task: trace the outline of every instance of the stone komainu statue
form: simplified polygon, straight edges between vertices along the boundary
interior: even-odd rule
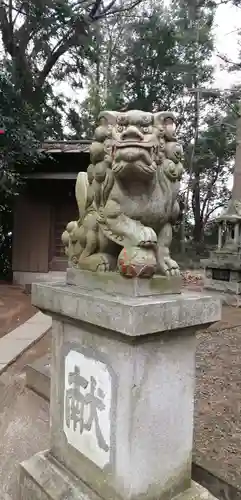
[[[170,257],[169,249],[172,238],[172,225],[179,215],[179,207],[176,198],[183,169],[182,164],[182,148],[175,136],[175,122],[173,114],[168,112],[149,113],[136,110],[125,112],[101,112],[99,119],[99,124],[95,131],[94,140],[90,148],[91,163],[86,171],[78,174],[76,185],[76,195],[79,211],[79,220],[68,224],[62,238],[70,266],[93,271],[117,271],[128,277],[150,277],[155,273],[168,276],[180,274],[178,264]]]

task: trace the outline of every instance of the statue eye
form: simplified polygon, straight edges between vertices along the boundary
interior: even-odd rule
[[[142,127],[142,129],[143,133],[147,133],[150,132],[150,127],[146,126]]]
[[[122,132],[124,128],[122,125],[118,125],[117,128],[117,130],[118,132]]]

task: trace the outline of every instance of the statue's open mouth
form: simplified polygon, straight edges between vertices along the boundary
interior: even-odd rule
[[[113,145],[113,150],[121,149],[126,148],[130,148],[128,147],[135,148],[139,148],[147,150],[150,152],[153,150],[157,149],[157,145],[152,142],[146,142],[126,140],[124,141],[118,142],[116,141]]]
[[[139,173],[138,175],[153,175],[156,170],[155,154],[157,147],[149,143],[143,143],[131,141],[124,141],[120,143],[115,143],[112,148],[113,161],[112,168],[116,175],[127,176],[132,172],[134,168],[138,169]]]
[[[151,165],[153,162],[153,156],[157,151],[157,146],[153,144],[141,142],[131,141],[124,141],[122,142],[117,142],[113,145],[112,150],[113,159],[116,163],[123,162],[131,163],[132,162],[142,162],[147,165]]]

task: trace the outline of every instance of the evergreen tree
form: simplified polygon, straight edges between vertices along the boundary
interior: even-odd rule
[[[95,49],[96,60],[91,67],[88,82],[88,96],[82,104],[78,113],[72,110],[76,130],[81,131],[87,130],[90,137],[100,108],[109,107],[116,109],[129,109],[138,108],[150,111],[169,109],[177,113],[179,124],[178,132],[182,139],[185,147],[185,161],[186,175],[184,179],[185,188],[186,224],[194,221],[193,237],[197,241],[202,240],[205,225],[221,200],[225,203],[228,194],[224,188],[231,162],[233,150],[229,143],[233,142],[226,130],[221,133],[217,124],[220,104],[215,96],[202,93],[201,89],[212,86],[213,70],[211,59],[213,52],[213,25],[215,13],[215,3],[209,0],[199,2],[184,0],[173,0],[167,9],[162,2],[146,2],[121,19],[115,19],[113,26],[101,23],[98,36],[99,44]],[[216,140],[208,140],[209,135]]]
[[[80,1],[70,0],[7,0],[0,3],[0,31],[7,60],[11,62],[14,80],[24,100],[40,108],[45,97],[46,85],[50,78],[61,80],[71,78],[73,84],[80,84],[91,41],[94,36],[96,23],[108,16],[114,16],[121,12],[127,12],[134,6],[139,4],[141,0],[95,0],[91,1],[87,0]]]

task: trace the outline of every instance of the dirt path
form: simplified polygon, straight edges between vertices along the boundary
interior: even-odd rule
[[[30,390],[25,387],[25,376],[24,369],[25,365],[46,354],[50,348],[51,338],[51,334],[48,333],[34,346],[30,349],[16,362],[5,372],[0,377],[0,433],[1,437],[0,444],[0,498],[6,500],[16,499],[19,498],[18,484],[19,470],[19,463],[26,459],[30,458],[33,454],[41,450],[47,449],[49,445],[49,406],[47,402]]]
[[[4,284],[0,284],[0,337],[4,336],[7,333],[14,329],[21,324],[26,321],[35,314],[36,310],[31,304],[31,297],[24,293],[21,288],[13,285]]]
[[[196,370],[195,419],[194,442],[194,461],[217,476],[241,490],[241,308],[222,306],[222,320],[212,326],[206,331],[199,333],[197,337]],[[190,285],[187,279],[187,288],[201,292],[203,288],[201,281]]]
[[[227,328],[228,320],[232,319],[234,323],[241,325],[241,311],[228,308],[224,313],[223,321],[218,326],[227,326],[224,330],[217,326],[199,334],[196,358],[196,389],[195,408],[194,457],[196,462],[221,478],[241,489],[241,326]]]

